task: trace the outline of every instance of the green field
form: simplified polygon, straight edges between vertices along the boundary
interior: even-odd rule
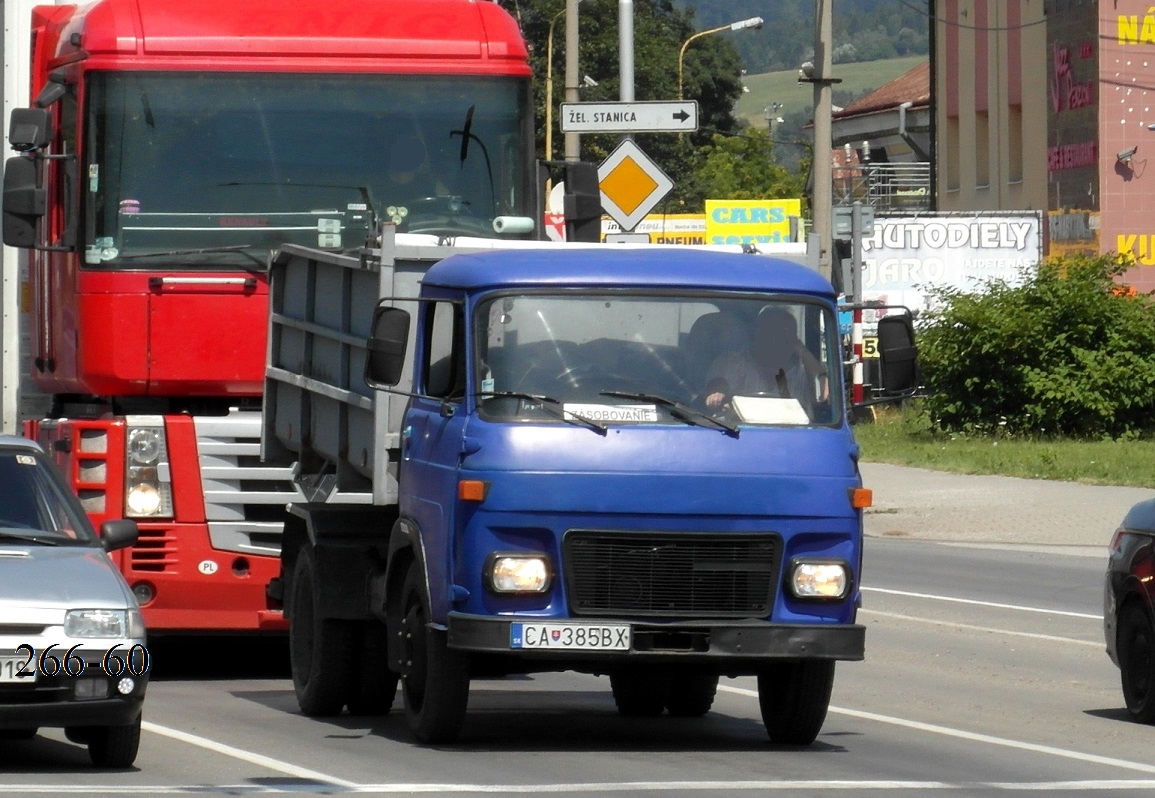
[[[764,110],[775,101],[784,104],[776,115],[783,116],[805,109],[809,115],[813,108],[813,85],[797,83],[798,70],[791,70],[746,76],[745,84],[749,91],[742,96],[735,108],[736,115],[757,127],[766,127]],[[835,84],[835,90],[850,92],[857,96],[866,91],[875,89],[893,80],[927,59],[927,55],[861,63],[834,64],[831,77],[843,79],[841,83]]]

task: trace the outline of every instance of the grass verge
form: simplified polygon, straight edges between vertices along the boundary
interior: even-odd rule
[[[1155,488],[1155,443],[1150,440],[1113,441],[1109,440],[1033,439],[997,435],[991,436],[952,434],[932,431],[916,410],[878,409],[873,422],[859,423],[853,427],[865,461],[919,467],[965,474],[986,474],[1098,484]]]

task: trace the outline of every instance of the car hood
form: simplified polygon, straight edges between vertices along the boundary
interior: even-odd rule
[[[100,548],[75,546],[55,547],[13,545],[0,540],[0,616],[8,616],[7,607],[62,608],[98,608],[121,609],[133,606],[133,599],[123,579],[107,555]]]

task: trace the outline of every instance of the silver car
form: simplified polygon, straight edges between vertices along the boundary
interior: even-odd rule
[[[86,745],[95,766],[125,768],[134,763],[139,745],[142,711],[150,664],[143,623],[136,600],[107,552],[134,544],[139,532],[134,521],[105,521],[98,538],[79,502],[36,442],[0,434],[0,738],[30,738],[42,727],[62,727],[68,740]]]

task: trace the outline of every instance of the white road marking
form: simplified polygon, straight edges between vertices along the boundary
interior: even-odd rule
[[[1101,649],[1105,649],[1104,641],[1089,641],[1044,634],[1023,632],[960,623],[947,620],[932,619],[868,609],[860,609],[858,614],[867,614],[907,621],[923,623],[965,630],[1028,638],[1054,642],[1068,643]]]
[[[846,708],[831,706],[829,712],[859,719],[976,742],[1056,756],[1066,759],[1147,773],[1155,773],[1155,765],[1108,757],[979,733],[885,715]],[[757,698],[757,690],[720,685],[717,690]]]
[[[348,788],[356,787],[356,783],[343,779],[232,746],[190,733],[145,721],[141,723],[143,730],[198,747],[283,774],[292,778],[312,780],[319,782],[318,788],[327,784]]]
[[[994,608],[1063,616],[1102,621],[1104,618],[1100,615],[1024,606],[953,597],[863,586],[862,591],[891,595],[965,604]]]

